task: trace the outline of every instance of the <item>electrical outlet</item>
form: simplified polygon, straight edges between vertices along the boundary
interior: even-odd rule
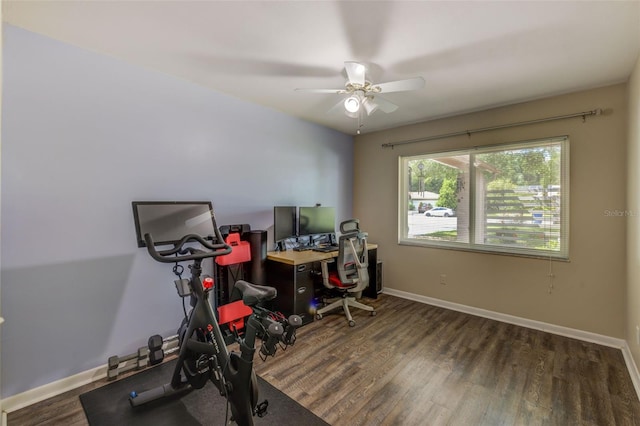
[[[440,277],[440,283],[441,285],[445,285],[447,284],[446,281],[446,276],[445,274],[441,274]]]
[[[640,344],[640,325],[636,325],[636,342],[639,346]]]

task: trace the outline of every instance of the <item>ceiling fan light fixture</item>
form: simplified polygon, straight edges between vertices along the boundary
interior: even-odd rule
[[[359,113],[357,112],[350,112],[345,110],[345,115],[349,118],[354,119],[358,119],[359,117]]]
[[[367,115],[371,115],[373,112],[377,110],[378,106],[372,99],[371,97],[365,97],[365,98],[362,103],[363,107],[364,107],[367,114]]]
[[[347,112],[354,113],[358,111],[360,107],[360,101],[358,97],[354,95],[353,95],[344,100],[344,105],[345,109]]]

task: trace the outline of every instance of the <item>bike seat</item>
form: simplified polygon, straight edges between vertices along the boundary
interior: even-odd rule
[[[244,304],[248,306],[254,306],[264,301],[268,301],[274,299],[277,295],[277,290],[273,287],[252,284],[242,280],[238,280],[234,286],[234,290],[237,290],[241,293]]]

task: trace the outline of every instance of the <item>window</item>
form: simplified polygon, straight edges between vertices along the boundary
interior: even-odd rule
[[[565,137],[448,152],[400,157],[400,198],[399,243],[541,257],[568,258],[569,142]]]

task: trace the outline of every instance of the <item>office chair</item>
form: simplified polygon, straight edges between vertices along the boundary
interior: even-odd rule
[[[360,231],[358,219],[352,219],[340,223],[341,235],[338,242],[337,270],[329,272],[328,264],[334,262],[334,259],[322,260],[321,265],[323,285],[334,293],[339,293],[340,299],[330,300],[328,305],[316,311],[316,318],[321,319],[324,314],[342,306],[350,327],[356,326],[350,312],[349,307],[359,308],[370,312],[373,317],[376,313],[374,308],[360,303],[356,299],[361,297],[361,292],[369,286],[368,264],[367,233]]]

